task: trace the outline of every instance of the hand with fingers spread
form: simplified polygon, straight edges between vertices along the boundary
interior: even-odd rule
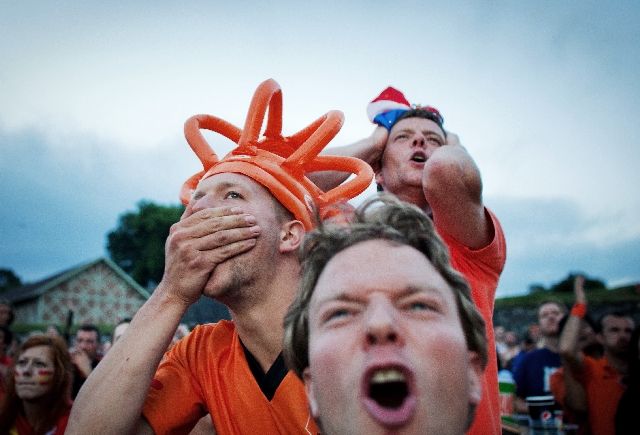
[[[165,247],[165,273],[159,287],[189,305],[196,301],[202,293],[207,282],[219,264],[254,247],[261,230],[256,224],[256,218],[237,207],[221,207],[200,209],[194,212],[190,204],[185,211],[181,220],[172,226]]]

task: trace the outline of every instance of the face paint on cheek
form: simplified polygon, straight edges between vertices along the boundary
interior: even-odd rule
[[[49,385],[51,382],[53,377],[54,371],[49,369],[41,369],[37,371],[36,381],[40,385]]]

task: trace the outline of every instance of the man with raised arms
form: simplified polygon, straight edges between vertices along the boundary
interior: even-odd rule
[[[379,188],[417,206],[432,218],[436,230],[449,249],[453,267],[465,276],[470,285],[473,299],[485,321],[488,343],[488,365],[483,378],[483,397],[478,407],[476,418],[469,432],[474,435],[499,435],[501,431],[496,352],[492,324],[495,292],[506,258],[506,242],[498,218],[484,206],[482,198],[482,182],[479,170],[471,156],[460,143],[457,135],[444,129],[442,116],[435,108],[428,106],[417,107],[410,104],[401,92],[390,86],[368,105],[369,119],[378,125],[371,136],[348,146],[328,149],[327,153],[354,156],[369,162],[376,173],[375,178]],[[331,178],[334,183],[343,178]],[[328,177],[322,180],[330,185]]]

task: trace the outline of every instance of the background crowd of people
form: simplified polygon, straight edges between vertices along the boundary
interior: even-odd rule
[[[0,301],[0,434],[63,434],[65,430],[73,402],[84,382],[110,348],[122,336],[131,319],[124,319],[115,325],[112,334],[108,337],[103,337],[98,327],[92,324],[81,324],[75,334],[67,341],[57,326],[51,325],[42,331],[34,331],[22,336],[13,333],[11,327],[14,315],[11,304],[5,301]],[[180,323],[169,348],[189,333],[189,326]]]
[[[594,319],[589,314],[583,276],[577,276],[574,284],[575,304],[569,309],[561,302],[550,300],[541,303],[537,308],[538,322],[530,327],[524,337],[519,337],[515,331],[505,329],[505,325],[494,325],[501,380],[515,383],[515,398],[512,409],[503,409],[503,414],[516,413],[527,413],[526,397],[553,395],[556,411],[560,411],[564,423],[575,424],[579,434],[625,434],[637,433],[634,414],[640,401],[638,380],[639,376],[640,325],[635,325],[633,313],[611,310]]]

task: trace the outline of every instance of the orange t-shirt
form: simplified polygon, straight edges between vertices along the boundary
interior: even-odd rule
[[[471,287],[473,299],[486,324],[486,328],[488,355],[488,362],[483,379],[483,395],[481,401],[476,410],[476,415],[473,423],[468,433],[474,435],[498,435],[502,433],[501,426],[496,347],[493,330],[493,314],[495,294],[499,278],[506,260],[506,243],[503,231],[497,218],[490,210],[485,209],[486,214],[491,219],[494,230],[494,238],[486,247],[476,250],[468,248],[436,227],[437,231],[449,248],[452,266],[465,277]]]
[[[556,401],[563,409],[563,423],[578,424],[577,435],[589,434],[590,432],[587,419],[582,413],[577,414],[565,405],[566,393],[566,386],[564,378],[564,367],[561,367],[552,373],[549,379],[550,385],[550,389]]]
[[[254,433],[287,434],[293,433],[316,434],[319,430],[310,414],[303,384],[290,370],[279,384],[271,400],[267,399],[252,374],[233,323],[229,321],[221,321],[217,323],[198,326],[168,352],[160,365],[152,382],[143,410],[144,416],[157,434],[175,434],[188,433],[201,417],[210,413],[217,434],[241,434]]]
[[[581,380],[585,388],[587,399],[589,424],[593,435],[615,435],[615,416],[618,404],[624,392],[625,388],[622,382],[622,375],[614,368],[608,364],[608,360],[605,357],[597,359],[585,356],[583,360],[583,369],[581,375]]]

